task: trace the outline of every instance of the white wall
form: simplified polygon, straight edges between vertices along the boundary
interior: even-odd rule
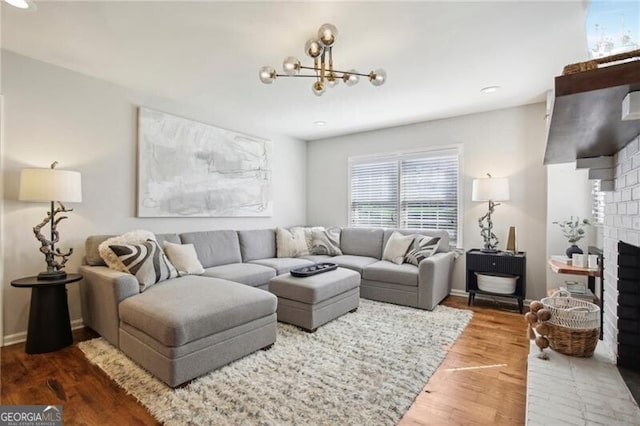
[[[591,183],[588,178],[588,169],[576,170],[575,163],[556,164],[547,166],[547,255],[565,255],[565,251],[570,245],[557,224],[552,222],[566,220],[572,216],[593,221],[592,212],[592,206]],[[588,278],[573,275],[557,274],[547,267],[547,288],[557,288],[568,280],[586,283]],[[587,236],[576,244],[586,253],[589,245],[595,245],[597,230],[593,225],[585,228]]]
[[[10,287],[10,280],[36,274],[45,268],[44,258],[31,229],[45,217],[48,204],[17,202],[20,169],[27,167],[47,167],[55,160],[60,161],[59,168],[82,172],[83,203],[68,206],[74,208],[68,219],[60,223],[61,248],[74,247],[74,253],[66,268],[76,272],[84,253],[84,240],[88,235],[118,233],[134,229],[147,229],[154,232],[180,232],[201,230],[261,228],[305,223],[305,172],[306,142],[270,135],[265,129],[253,128],[249,122],[244,122],[240,110],[235,122],[221,122],[202,109],[174,103],[61,68],[3,51],[2,56],[2,90],[5,98],[4,191],[4,224],[1,230],[7,250],[2,258],[4,269],[2,277],[4,296],[4,335],[12,337],[8,342],[22,337],[27,325],[30,291]],[[139,219],[135,217],[136,183],[136,108],[141,105],[218,126],[272,139],[274,155],[273,165],[274,216],[270,218],[209,218]],[[78,319],[81,315],[77,283],[68,286],[71,319]]]
[[[465,249],[483,247],[477,221],[487,210],[486,203],[471,203],[472,180],[488,172],[497,177],[510,177],[511,199],[498,207],[493,217],[495,233],[500,240],[500,248],[504,248],[509,226],[517,226],[518,249],[527,251],[527,298],[538,298],[544,295],[546,288],[546,174],[543,157],[546,141],[544,116],[546,107],[542,104],[531,105],[398,127],[311,142],[307,146],[307,224],[348,225],[348,157],[354,156],[459,144],[463,146],[462,182],[463,218],[463,244]],[[456,260],[453,289],[465,290],[464,258]]]

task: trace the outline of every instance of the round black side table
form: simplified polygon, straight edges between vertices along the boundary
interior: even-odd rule
[[[80,274],[67,274],[66,278],[55,280],[39,280],[37,276],[23,278],[12,281],[11,285],[15,287],[32,289],[26,347],[26,353],[33,354],[52,352],[73,344],[67,298],[66,284],[77,282],[84,277]]]

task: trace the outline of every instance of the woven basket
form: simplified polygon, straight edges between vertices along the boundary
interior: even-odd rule
[[[571,297],[567,291],[557,291],[551,297],[543,298],[541,302],[551,313],[551,317],[546,323],[549,327],[549,331],[546,336],[549,341],[549,345],[553,350],[567,355],[581,357],[588,357],[592,356],[599,338],[600,316],[600,308],[595,304]]]

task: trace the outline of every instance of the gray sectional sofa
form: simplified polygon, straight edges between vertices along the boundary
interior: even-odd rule
[[[450,293],[454,255],[449,249],[448,234],[444,231],[429,231],[397,230],[404,234],[418,233],[442,238],[437,253],[421,262],[418,267],[410,264],[397,265],[381,259],[386,242],[395,230],[351,228],[342,228],[340,239],[341,256],[310,255],[297,258],[277,258],[276,235],[273,229],[239,231],[227,230],[156,235],[158,242],[192,243],[206,272],[198,276],[188,275],[161,282],[141,293],[136,278],[132,275],[109,269],[98,254],[98,245],[111,236],[103,235],[91,236],[86,240],[86,264],[79,268],[84,277],[80,287],[84,322],[131,358],[170,386],[176,386],[276,342],[277,298],[268,291],[270,280],[295,268],[325,261],[330,261],[361,274],[360,297],[431,310]]]

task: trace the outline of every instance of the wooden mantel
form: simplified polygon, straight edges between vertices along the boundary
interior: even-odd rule
[[[602,68],[555,77],[555,99],[551,115],[544,164],[572,162],[579,158],[589,158],[613,155],[634,138],[640,134],[640,120],[621,121],[622,101],[628,92],[640,90],[640,60],[608,66]]]

